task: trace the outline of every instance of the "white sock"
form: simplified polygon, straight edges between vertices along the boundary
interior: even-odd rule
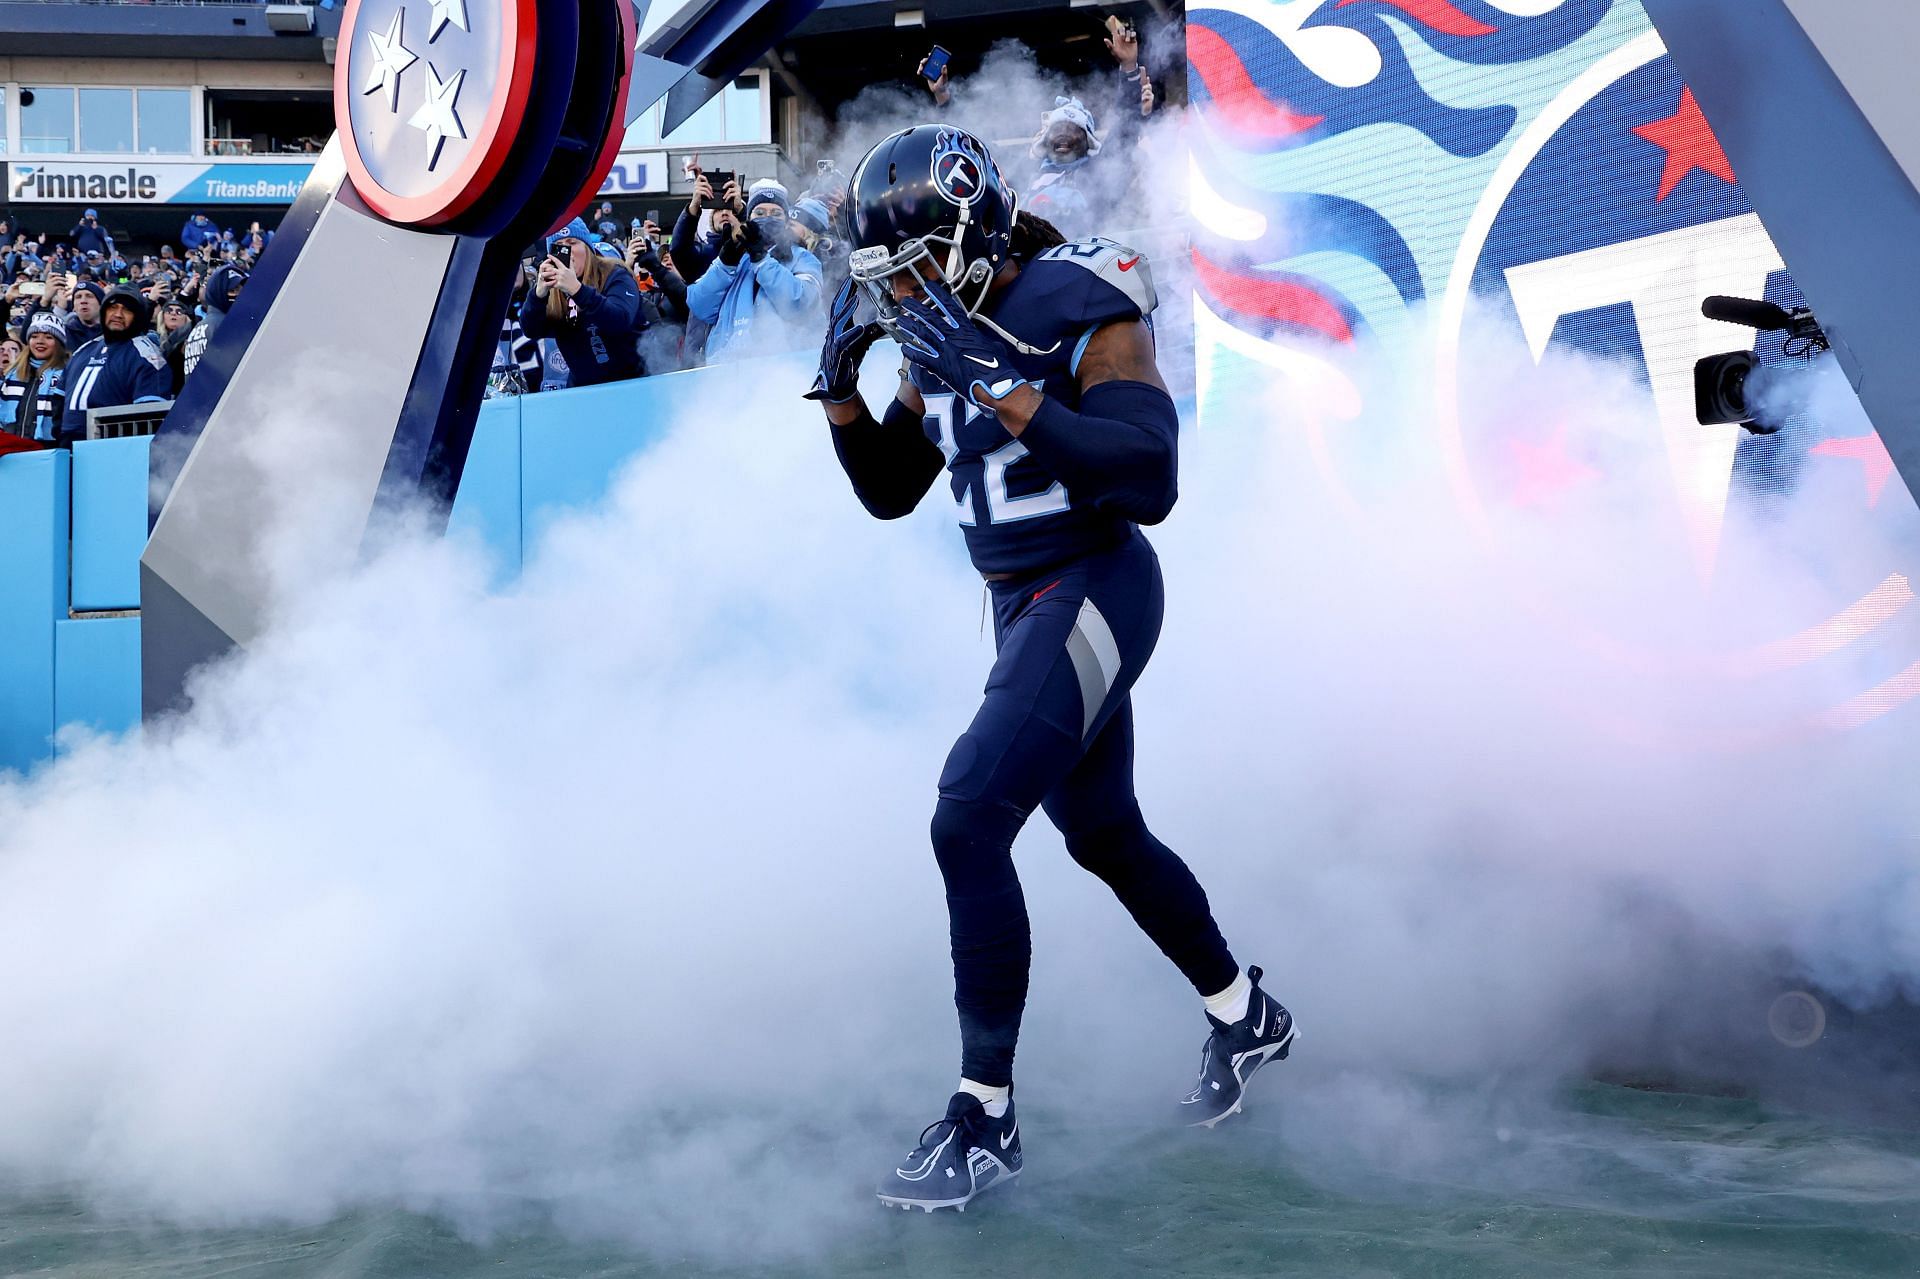
[[[970,1094],[980,1100],[986,1113],[992,1118],[1000,1118],[1005,1116],[1011,1098],[1011,1086],[990,1086],[962,1077],[957,1091]]]
[[[1246,972],[1241,972],[1230,986],[1217,994],[1205,997],[1204,1001],[1207,1012],[1218,1020],[1229,1025],[1245,1019],[1249,1011],[1252,983]]]

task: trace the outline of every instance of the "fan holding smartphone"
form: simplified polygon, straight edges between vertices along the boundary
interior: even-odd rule
[[[952,97],[949,81],[950,52],[936,43],[926,57],[922,59],[917,68],[917,74],[926,81],[930,92],[937,106],[944,107],[950,104]]]

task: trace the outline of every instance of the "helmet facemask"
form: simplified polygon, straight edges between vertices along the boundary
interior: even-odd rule
[[[976,313],[984,301],[994,275],[993,265],[984,258],[966,259],[962,243],[969,210],[962,208],[960,224],[949,234],[935,233],[909,239],[891,253],[879,245],[854,250],[848,263],[853,277],[874,303],[880,323],[897,339],[896,324],[901,310],[893,289],[894,278],[906,272],[916,292],[931,275],[921,269],[921,263],[933,263],[937,277],[952,291],[970,316]]]

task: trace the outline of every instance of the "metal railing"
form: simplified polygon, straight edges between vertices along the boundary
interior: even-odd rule
[[[210,156],[278,157],[318,155],[323,149],[326,139],[318,136],[292,139],[268,138],[265,147],[255,147],[255,135],[207,137],[203,142],[204,153]]]
[[[87,439],[92,440],[150,436],[156,434],[172,405],[172,401],[139,403],[123,406],[89,409],[87,415]]]

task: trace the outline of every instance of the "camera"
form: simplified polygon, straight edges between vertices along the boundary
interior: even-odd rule
[[[1749,349],[1701,358],[1695,365],[1696,418],[1702,425],[1738,424],[1752,434],[1775,434],[1794,410],[1791,406],[1766,404],[1781,390],[1787,371],[1762,365]],[[1831,344],[1808,307],[1791,310],[1760,300],[1715,296],[1704,299],[1701,310],[1705,317],[1766,332],[1785,331],[1784,354],[1808,358],[1829,349]]]

